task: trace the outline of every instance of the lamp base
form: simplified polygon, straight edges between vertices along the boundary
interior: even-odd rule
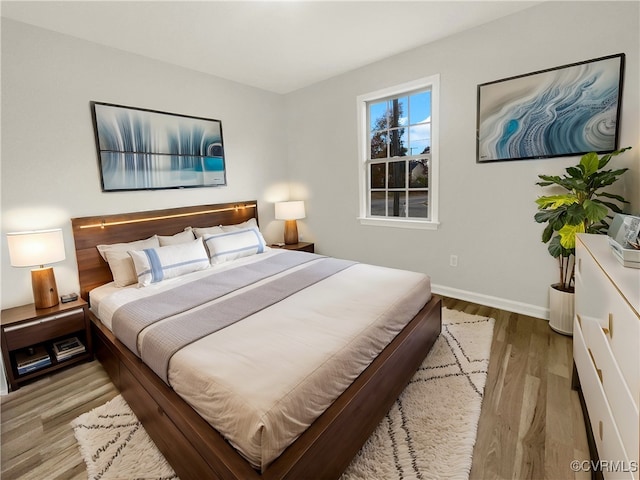
[[[284,236],[285,244],[290,245],[298,243],[299,241],[298,237],[297,222],[296,220],[286,220],[285,223]]]
[[[54,274],[52,266],[43,268],[35,269],[31,271],[33,295],[36,309],[49,308],[58,305],[59,301],[57,288]]]

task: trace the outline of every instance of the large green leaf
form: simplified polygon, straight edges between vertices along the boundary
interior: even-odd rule
[[[615,171],[608,170],[599,172],[593,176],[591,183],[590,181],[591,186],[595,189],[602,188],[608,186],[612,184],[618,180],[619,176],[626,172],[629,168],[622,168],[624,169],[613,170]]]
[[[560,229],[565,223],[567,221],[565,220],[567,207],[563,207],[553,210],[543,210],[537,213],[534,217],[537,222],[540,223],[548,222],[551,231],[556,231]]]
[[[584,213],[587,219],[592,223],[596,223],[600,221],[607,216],[608,212],[608,208],[601,203],[605,202],[586,200],[583,204]]]
[[[558,185],[570,191],[573,189],[572,179],[565,177],[565,178],[557,176],[537,175],[545,182],[537,182],[537,185],[544,186],[548,186],[553,184]]]
[[[557,236],[553,238],[549,244],[548,249],[549,252],[553,258],[557,258],[564,254],[564,249],[560,243],[560,237]]]
[[[558,232],[560,239],[560,244],[566,249],[575,249],[575,237],[577,233],[584,233],[585,229],[583,223],[576,225],[571,225],[567,224],[562,227]]]
[[[556,209],[562,206],[566,205],[570,205],[579,202],[575,195],[571,194],[566,194],[564,195],[559,195],[545,196],[539,197],[536,201],[540,209]]]
[[[534,216],[535,221],[538,223],[544,223],[550,220],[555,212],[556,211],[548,210],[544,210],[537,212]]]
[[[594,194],[598,197],[605,197],[613,199],[623,203],[629,203],[629,202],[619,195],[613,194],[606,192],[599,192]]]
[[[583,167],[585,176],[591,175],[597,171],[599,167],[599,160],[598,156],[595,152],[591,152],[582,156],[579,164]]]
[[[596,203],[604,205],[607,208],[611,210],[615,213],[623,213],[622,208],[621,208],[616,204],[598,199],[593,199],[593,202]]]
[[[614,151],[609,154],[603,155],[599,162],[598,169],[600,169],[604,168],[611,159],[612,157],[620,154],[632,148],[630,147],[627,147]]]
[[[578,203],[574,203],[567,208],[566,213],[567,211],[565,220],[567,224],[576,225],[583,222],[587,216],[585,210],[582,205]]]
[[[548,225],[547,225],[543,231],[542,236],[542,242],[545,243],[549,242],[552,236],[554,231],[552,225],[550,224]]]
[[[577,167],[569,167],[567,168],[566,169],[567,173],[572,177],[578,179],[582,179],[583,177],[583,170]]]

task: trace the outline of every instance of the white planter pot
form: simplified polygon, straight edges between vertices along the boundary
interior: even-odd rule
[[[554,284],[549,287],[550,315],[549,326],[555,331],[562,334],[571,336],[573,333],[574,309],[574,293],[566,292],[556,289]]]

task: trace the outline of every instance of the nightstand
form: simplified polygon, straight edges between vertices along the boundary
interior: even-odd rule
[[[303,251],[311,253],[314,253],[314,243],[302,242],[288,245],[270,245],[271,247],[276,248],[280,248],[290,250]]]
[[[1,337],[3,361],[11,390],[17,390],[21,384],[62,368],[89,360],[93,357],[88,306],[84,300],[79,299],[73,302],[61,303],[51,308],[37,309],[33,304],[2,310],[0,319]],[[77,348],[60,352],[57,357],[54,347],[54,342],[76,337],[85,347],[84,352],[76,352]],[[45,359],[47,353],[50,360]]]

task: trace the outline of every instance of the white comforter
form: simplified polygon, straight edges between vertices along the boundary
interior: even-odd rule
[[[338,397],[430,299],[430,278],[423,274],[362,264],[356,264],[262,311],[191,344],[174,355],[169,364],[169,381],[174,390],[226,438],[255,467],[263,469],[276,458]],[[140,297],[164,291],[170,296],[172,287],[224,269],[259,261],[269,255],[287,254],[278,249],[147,287],[116,288],[109,284],[91,292],[92,309],[109,329],[112,315],[119,306]]]

